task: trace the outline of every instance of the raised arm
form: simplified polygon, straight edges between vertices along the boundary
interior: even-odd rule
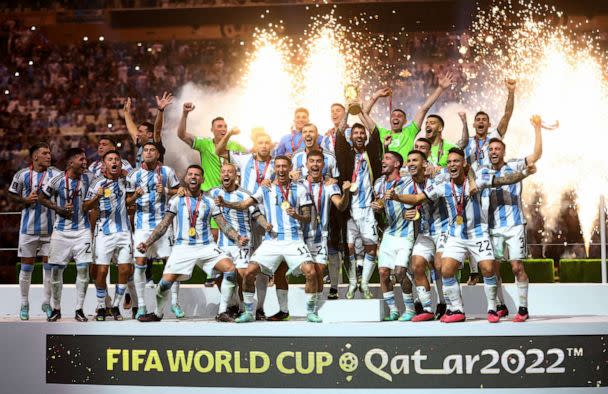
[[[468,143],[470,137],[469,136],[469,131],[467,121],[466,112],[459,112],[458,114],[461,120],[462,124],[462,131],[461,138],[456,144],[460,149],[464,149]]]
[[[218,143],[215,148],[215,151],[216,155],[220,156],[224,156],[228,153],[227,148],[228,143],[230,139],[232,136],[240,134],[240,130],[237,128],[233,128],[227,132]]]
[[[454,81],[454,75],[450,72],[448,72],[441,77],[440,77],[438,82],[438,86],[431,94],[422,105],[414,116],[413,121],[420,130],[423,121],[427,113],[437,100],[443,93],[447,89],[451,86]]]
[[[534,128],[535,134],[535,139],[534,150],[532,154],[526,157],[526,164],[531,165],[535,163],[539,160],[542,155],[542,135],[541,131],[542,121],[540,115],[535,115],[531,117],[531,122]]]
[[[342,187],[342,195],[340,196],[336,194],[331,197],[331,200],[338,210],[342,212],[347,208],[350,198],[350,190],[351,182],[347,181],[344,181]]]
[[[514,94],[516,86],[516,80],[510,79],[506,81],[506,85],[508,90],[508,96],[505,108],[505,111],[497,127],[499,133],[503,138],[506,133],[510,119],[512,115],[514,107]]]
[[[186,131],[187,117],[189,113],[195,109],[194,104],[188,102],[183,104],[183,109],[182,116],[178,125],[177,134],[179,138],[191,147],[193,146],[194,140],[194,136]]]
[[[370,99],[364,102],[362,108],[362,112],[369,115],[373,107],[376,103],[379,98],[382,97],[386,97],[391,96],[392,92],[391,88],[387,87],[385,87],[380,89],[373,93]]]
[[[164,118],[164,112],[165,108],[173,102],[173,97],[171,93],[164,92],[162,97],[156,96],[157,107],[158,109],[155,120],[154,127],[154,143],[162,143],[162,130]]]
[[[370,131],[370,132],[376,128],[376,122],[371,118],[369,114],[364,111],[362,111],[359,115],[360,119],[365,127]]]
[[[123,107],[124,113],[125,123],[129,134],[134,142],[137,142],[137,126],[134,121],[131,115],[131,106],[132,102],[130,97],[127,98],[124,103],[124,109]]]

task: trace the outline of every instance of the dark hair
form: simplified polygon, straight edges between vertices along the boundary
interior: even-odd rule
[[[314,127],[314,128],[318,135],[318,130],[317,126],[312,123],[308,123],[306,124],[302,127],[302,131],[305,127],[310,127],[310,126]]]
[[[218,121],[225,121],[225,119],[223,117],[219,116],[215,118],[211,121],[211,126],[213,127],[215,122]]]
[[[404,163],[404,161],[403,157],[400,153],[393,151],[387,151],[386,154],[390,154],[400,162],[400,167],[402,167]]]
[[[506,149],[506,145],[502,139],[500,138],[494,137],[489,140],[488,145],[489,145],[496,142],[496,143],[500,143],[503,147],[503,149]]]
[[[309,116],[309,112],[306,108],[302,107],[299,107],[295,109],[294,114],[294,115],[300,112],[303,112],[307,114],[307,116]]]
[[[154,142],[150,141],[144,143],[142,147],[142,152],[144,148],[149,145],[154,146],[154,148],[158,151],[160,151],[158,144]]]
[[[465,158],[465,154],[463,150],[457,147],[452,147],[448,152],[448,154],[450,154],[454,153],[459,155],[464,158]]]
[[[345,106],[340,103],[334,103],[332,104],[331,104],[330,108],[335,107],[333,106],[338,106],[342,108],[344,110],[346,110]]]
[[[423,152],[419,150],[414,149],[409,152],[408,151],[408,156],[414,154],[419,154],[426,162],[427,158],[427,155]]]
[[[311,157],[320,157],[323,159],[324,159],[324,155],[323,154],[320,150],[314,149],[307,153],[307,159]]]
[[[65,157],[66,164],[76,156],[85,154],[84,150],[80,148],[71,148],[66,152]]]
[[[109,155],[111,154],[115,154],[119,156],[119,158],[121,157],[119,151],[117,150],[110,150],[105,153],[102,158],[102,161],[105,161],[105,158]]]
[[[423,137],[419,138],[415,141],[421,141],[428,144],[430,146],[432,146],[432,142],[427,138],[426,137]]]
[[[42,148],[45,148],[50,149],[50,147],[48,143],[44,142],[38,142],[30,147],[29,149],[29,153],[30,157],[37,151]]]
[[[202,167],[200,165],[196,164],[192,164],[187,167],[186,172],[187,174],[188,170],[195,168],[193,169],[198,169],[201,173],[202,176],[204,176],[204,171]]]
[[[405,118],[406,116],[407,118],[407,116],[404,110],[397,108],[395,109],[393,109],[392,112],[399,112],[403,114]]]
[[[440,116],[436,114],[431,114],[430,116],[429,114],[427,118],[433,118],[437,119],[442,127],[443,128],[445,124],[443,118]]]
[[[362,130],[366,131],[366,129],[364,125],[360,123],[354,123],[351,127],[351,137],[352,135],[352,131],[356,128],[362,129]]]
[[[115,147],[117,146],[117,142],[112,138],[108,136],[103,136],[98,139],[98,143],[102,141],[102,140],[106,140],[110,142],[111,145]]]
[[[148,133],[149,132],[154,132],[154,126],[151,122],[145,121],[140,124],[140,126],[142,126],[146,127]]]
[[[275,166],[277,160],[286,160],[289,164],[290,168],[292,164],[291,158],[285,155],[279,155],[277,156],[276,156],[274,160],[275,160]]]
[[[490,118],[488,114],[486,112],[482,111],[479,111],[475,114],[474,119],[478,116],[481,115],[485,115],[488,119],[489,120]]]

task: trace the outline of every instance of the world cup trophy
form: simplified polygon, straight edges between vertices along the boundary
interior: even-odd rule
[[[349,84],[345,86],[344,93],[346,101],[348,113],[352,115],[356,115],[362,112],[361,104],[359,97],[359,89],[353,85]]]

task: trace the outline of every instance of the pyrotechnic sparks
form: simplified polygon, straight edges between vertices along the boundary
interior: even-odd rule
[[[544,153],[538,167],[542,176],[531,178],[545,198],[541,209],[546,221],[546,228],[553,228],[561,209],[562,195],[571,190],[575,191],[579,218],[587,250],[598,213],[599,196],[608,190],[608,164],[602,158],[607,141],[603,127],[607,122],[608,89],[602,67],[606,64],[606,58],[594,36],[577,34],[571,27],[557,23],[562,14],[554,8],[521,0],[517,2],[500,2],[488,11],[480,10],[472,28],[472,35],[469,41],[470,51],[461,51],[465,60],[473,60],[476,64],[470,68],[469,80],[465,90],[470,92],[464,98],[474,108],[490,109],[496,118],[501,112],[505,96],[496,98],[496,91],[505,92],[501,82],[508,78],[517,78],[518,84],[515,111],[506,139],[512,158],[529,154],[532,132],[528,119],[532,113],[539,113],[549,123],[559,119],[560,127],[557,132],[543,132]]]

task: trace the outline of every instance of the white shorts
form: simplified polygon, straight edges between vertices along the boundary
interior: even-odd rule
[[[164,269],[163,274],[173,274],[178,275],[177,281],[187,281],[191,276],[195,265],[199,266],[206,274],[208,278],[214,278],[219,272],[214,269],[217,263],[224,259],[229,259],[228,255],[221,250],[220,250],[215,243],[207,245],[178,245],[174,246]]]
[[[351,216],[348,220],[347,225],[347,244],[356,244],[356,239],[360,238],[364,246],[365,245],[376,245],[378,242],[378,232],[377,225],[373,211],[370,207],[363,209],[359,209],[351,210]]]
[[[440,233],[432,236],[428,235],[419,234],[416,240],[414,245],[412,254],[424,258],[428,262],[434,261],[435,253],[442,253],[446,243],[447,239],[447,233]]]
[[[307,242],[306,244],[308,248],[315,263],[320,264],[327,265],[328,259],[328,251],[327,244],[322,242],[320,243],[311,242]],[[327,235],[323,237],[327,240]]]
[[[490,230],[490,236],[493,245],[495,256],[497,260],[506,260],[507,258],[511,261],[522,260],[527,257],[527,251],[526,232],[525,225],[518,225],[507,229],[496,229]],[[505,254],[505,245],[507,250]]]
[[[271,239],[269,240],[264,240],[251,257],[249,261],[257,263],[264,269],[266,274],[273,274],[278,268],[282,261],[286,262],[289,268],[288,273],[290,273],[298,268],[302,263],[309,262],[313,262],[313,258],[308,248],[304,242],[300,240],[281,240]]]
[[[462,264],[464,261],[467,252],[474,261],[479,262],[486,260],[494,260],[494,254],[492,244],[488,235],[483,237],[472,239],[463,239],[451,236],[448,237],[442,256],[444,258],[451,258],[456,260]]]
[[[51,235],[37,235],[21,234],[20,232],[19,238],[18,253],[18,257],[31,258],[38,256],[48,256],[49,252],[49,246]]]
[[[65,232],[55,230],[51,237],[48,262],[51,264],[66,265],[73,259],[77,264],[90,263],[93,261],[92,256],[92,251],[91,232],[89,228],[77,231],[71,231]]]
[[[173,234],[171,230],[167,230],[156,242],[149,246],[145,254],[138,251],[137,246],[141,243],[146,241],[154,230],[135,230],[133,237],[134,250],[133,255],[136,258],[140,257],[155,258],[167,258],[171,253],[171,249],[173,245]]]
[[[246,269],[248,265],[251,255],[251,248],[249,245],[242,247],[236,245],[221,247],[221,248],[233,261],[237,269]]]
[[[131,264],[133,259],[133,252],[132,241],[130,232],[120,232],[107,235],[100,231],[95,234],[93,252],[94,250],[93,261],[98,265],[110,265],[114,257],[116,258],[115,262],[118,264]]]
[[[396,266],[407,267],[411,256],[414,243],[414,239],[413,236],[403,237],[397,237],[384,233],[383,238],[378,251],[378,268],[387,268],[394,270]]]

